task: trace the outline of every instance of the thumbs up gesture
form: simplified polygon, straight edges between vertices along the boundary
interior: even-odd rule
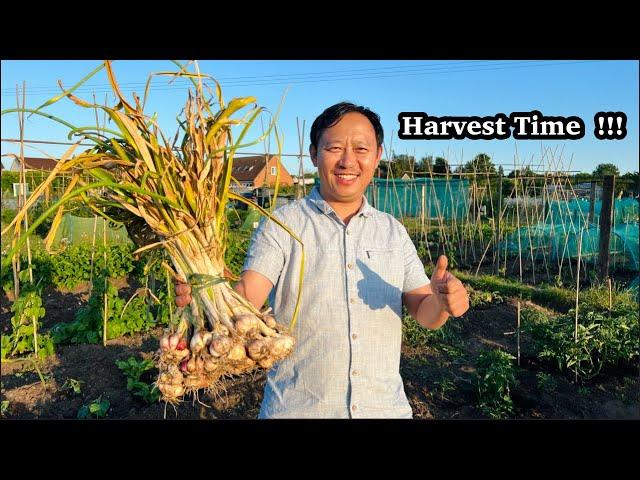
[[[448,266],[448,260],[445,255],[441,255],[438,259],[431,278],[431,288],[440,306],[441,310],[445,311],[454,317],[458,317],[464,314],[469,308],[469,298],[466,290],[461,281],[454,276],[447,270]]]

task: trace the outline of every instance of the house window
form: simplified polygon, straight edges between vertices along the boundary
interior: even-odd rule
[[[277,167],[273,166],[271,168],[271,175],[274,176],[276,175],[276,168]]]

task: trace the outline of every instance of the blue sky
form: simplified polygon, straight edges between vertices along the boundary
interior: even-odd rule
[[[278,124],[284,136],[283,153],[297,154],[300,150],[296,122],[306,121],[303,152],[308,152],[310,126],[316,116],[327,106],[343,100],[365,105],[380,114],[385,132],[386,149],[397,154],[446,156],[453,165],[466,162],[479,153],[486,153],[507,171],[513,168],[515,155],[519,164],[541,164],[541,152],[552,153],[559,168],[590,172],[600,163],[615,163],[622,173],[638,170],[639,66],[638,61],[560,60],[534,61],[503,60],[373,61],[217,61],[198,61],[200,71],[211,75],[222,83],[225,100],[238,96],[256,96],[260,105],[275,113],[286,92]],[[397,113],[405,111],[423,111],[432,116],[484,116],[536,109],[549,116],[579,116],[586,123],[586,135],[580,140],[399,140]],[[34,108],[58,93],[57,80],[68,88],[89,73],[100,61],[2,61],[1,80],[1,109],[16,108],[16,86],[26,82],[27,107]],[[168,138],[176,134],[177,123],[175,119],[186,99],[186,83],[179,79],[170,84],[168,78],[157,77],[153,80],[147,113],[157,112],[160,125]],[[132,91],[142,96],[148,76],[152,72],[175,71],[175,65],[168,61],[126,61],[113,62],[116,77],[129,99]],[[622,140],[597,140],[593,134],[595,113],[600,111],[621,111],[627,114],[627,137]],[[45,118],[33,116],[25,121],[25,139],[67,142],[66,129]],[[65,99],[45,110],[75,125],[96,125],[95,114]],[[93,92],[101,103],[109,90],[104,69],[76,92],[82,99],[91,100]],[[1,135],[3,139],[19,138],[17,114],[2,116]],[[68,147],[52,145],[35,145],[49,155],[58,156]],[[1,154],[18,153],[18,145],[2,141]],[[291,172],[298,170],[296,158],[283,157],[284,164]],[[25,156],[45,156],[41,151],[25,148]],[[260,143],[249,151],[263,153],[265,147]],[[311,162],[306,158],[305,171],[314,171]],[[259,121],[251,133],[254,139],[260,129]],[[2,157],[6,167],[12,161]]]

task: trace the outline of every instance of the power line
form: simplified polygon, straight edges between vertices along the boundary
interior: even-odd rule
[[[411,65],[379,67],[374,67],[355,69],[348,69],[314,72],[298,73],[278,74],[255,76],[228,76],[214,77],[220,82],[225,81],[229,82],[238,81],[244,82],[249,81],[261,81],[268,78],[278,78],[283,77],[284,80],[291,79],[295,79],[295,77],[324,76],[333,74],[344,75],[352,74],[353,72],[374,71],[371,73],[386,73],[378,71],[382,70],[403,69],[406,71],[425,68],[432,69],[441,65],[453,66],[455,67],[470,63],[479,63],[471,61],[463,62],[450,62],[434,64]],[[147,82],[119,82],[120,88],[128,88],[145,87]],[[32,91],[45,91],[48,93],[54,93],[60,91],[57,88],[48,86],[34,86],[29,88]],[[99,84],[87,84],[82,88],[110,88],[110,84],[105,83]],[[187,78],[174,77],[173,82],[191,82]],[[5,93],[16,93],[9,87],[1,90]],[[507,63],[527,63],[525,62],[504,62]]]
[[[226,76],[214,77],[219,81],[225,80],[229,81],[234,80],[254,80],[258,78],[287,77],[291,77],[317,75],[336,74],[365,71],[375,70],[407,69],[426,68],[430,68],[441,65],[452,65],[454,66],[467,63],[479,63],[476,61],[459,61],[454,62],[448,62],[433,64],[407,65],[398,66],[372,67],[356,69],[346,69],[329,71],[298,73],[263,75],[259,77],[253,76]],[[146,86],[146,82],[119,82],[119,87],[129,87],[133,88]],[[29,90],[45,90],[49,91],[53,88],[49,86],[32,86]],[[88,84],[84,86],[91,88],[98,87],[110,87],[106,82],[101,84]],[[180,82],[191,82],[187,78],[175,77],[173,81]],[[10,93],[11,88],[5,88],[1,90]],[[521,62],[513,62],[516,63],[523,63]]]
[[[308,73],[271,75],[251,77],[229,77],[237,80],[224,82],[218,79],[219,83],[225,88],[246,86],[264,86],[288,84],[295,84],[318,83],[351,80],[371,80],[375,79],[439,74],[462,73],[523,68],[555,66],[569,64],[591,63],[594,61],[558,61],[535,63],[527,61],[519,62],[494,62],[477,65],[472,68],[459,64],[451,65],[447,68],[428,66],[406,66],[402,71],[377,71],[373,69],[361,69]],[[111,93],[112,89],[109,84],[99,84],[97,85],[80,87],[73,93]],[[185,85],[150,85],[149,91],[169,91],[182,89]],[[34,92],[33,90],[40,87],[34,87],[27,90],[34,96],[52,95],[60,93],[60,89],[51,88]],[[119,84],[122,91],[132,92],[137,84],[141,90],[145,84],[133,82],[129,84]],[[15,95],[15,91],[9,93],[10,89],[5,88],[1,96]],[[369,73],[356,73],[363,70],[374,70]],[[380,70],[395,67],[379,67]],[[123,85],[130,85],[128,88]]]
[[[22,142],[26,144],[39,144],[62,145],[70,146],[77,144],[73,142],[65,142],[42,140],[23,139]],[[0,141],[10,143],[21,143],[20,139],[2,138]],[[260,153],[248,152],[237,152],[238,154],[243,155],[264,155],[264,152]],[[278,156],[285,157],[299,157],[302,155],[298,154],[281,154]],[[91,143],[81,143],[77,145],[84,146],[96,146]],[[302,157],[310,158],[309,154],[303,154]],[[174,150],[179,151],[179,148],[175,147]],[[274,155],[273,153],[269,153],[269,155]]]

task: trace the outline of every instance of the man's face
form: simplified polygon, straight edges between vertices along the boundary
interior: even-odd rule
[[[311,145],[310,152],[313,163],[318,169],[321,182],[321,194],[326,201],[337,203],[355,203],[360,201],[366,188],[372,179],[382,154],[382,147],[377,146],[375,131],[371,123],[366,116],[356,112],[346,113],[334,126],[324,130],[318,141],[317,149]]]

